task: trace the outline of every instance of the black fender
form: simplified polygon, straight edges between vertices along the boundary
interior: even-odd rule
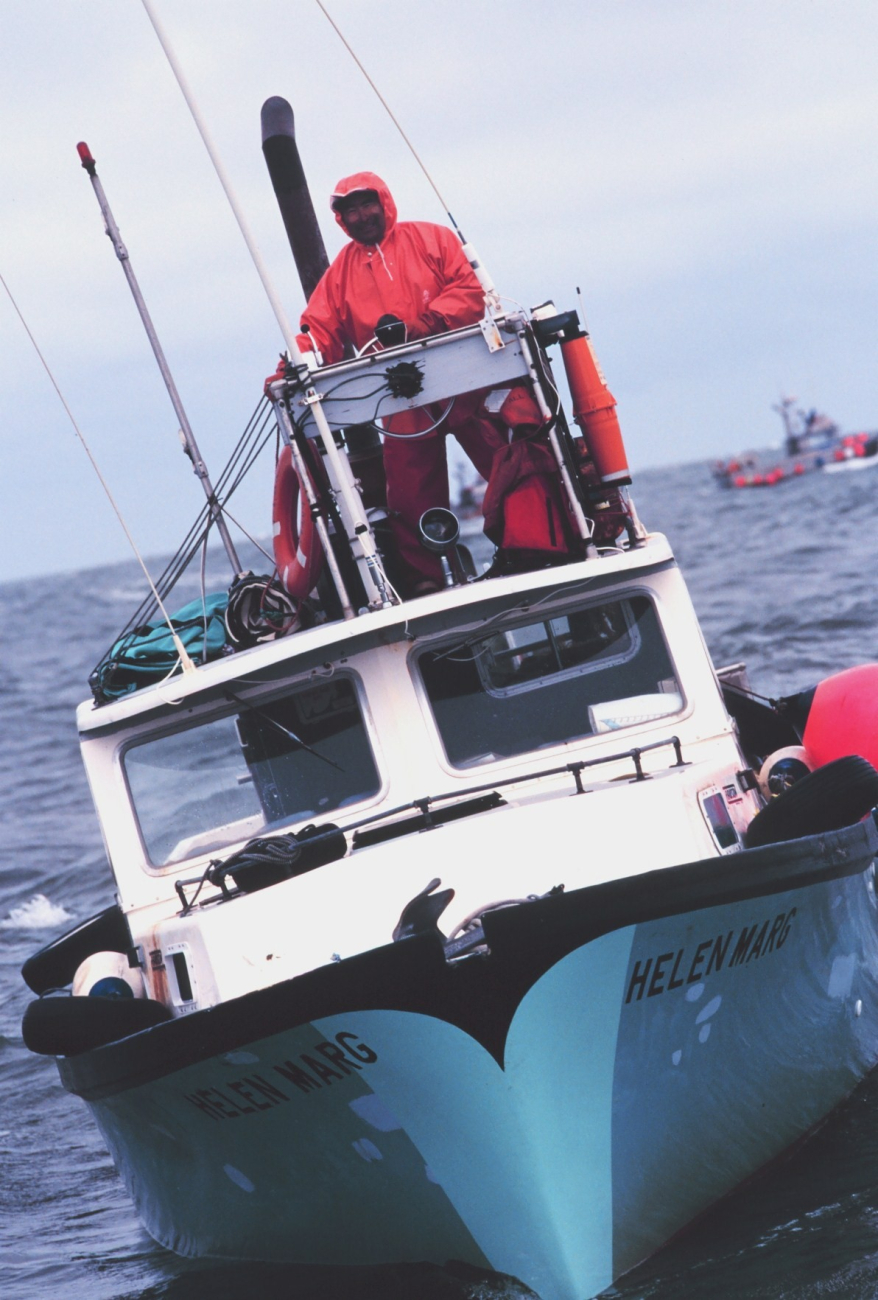
[[[26,1009],[22,1022],[23,1039],[29,1050],[40,1055],[73,1056],[130,1036],[172,1018],[172,1012],[161,1003],[150,999],[120,998],[81,996],[47,996],[30,1003]]]
[[[65,987],[71,983],[78,967],[88,956],[100,951],[128,952],[133,945],[127,920],[119,905],[114,905],[83,922],[50,942],[26,960],[20,971],[30,990],[40,995],[51,989]]]
[[[813,771],[772,800],[756,814],[747,829],[744,838],[745,848],[752,848],[835,830],[855,824],[878,804],[878,771],[865,759],[855,754],[836,759]]]

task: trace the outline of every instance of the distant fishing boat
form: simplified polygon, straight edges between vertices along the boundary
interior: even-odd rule
[[[713,462],[711,469],[720,486],[732,488],[769,487],[817,471],[834,472],[859,470],[878,465],[878,431],[844,434],[837,424],[819,412],[795,407],[796,398],[786,397],[773,409],[780,414],[784,424],[785,436],[782,451],[756,450],[742,453],[727,461]]]

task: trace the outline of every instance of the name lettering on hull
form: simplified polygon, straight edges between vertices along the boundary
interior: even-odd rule
[[[631,975],[625,1000],[626,1004],[655,996],[701,981],[715,971],[741,966],[781,948],[787,940],[796,912],[795,908],[764,921],[706,939],[693,948],[684,947],[636,961]]]
[[[300,1093],[307,1094],[330,1087],[333,1082],[355,1074],[378,1059],[377,1054],[354,1033],[343,1031],[336,1035],[334,1041],[323,1040],[314,1044],[309,1051],[292,1058],[262,1066],[262,1073],[251,1073],[238,1079],[225,1082],[223,1086],[199,1089],[183,1096],[203,1114],[216,1121],[236,1118],[267,1110],[291,1100],[294,1095],[280,1086],[281,1079]]]

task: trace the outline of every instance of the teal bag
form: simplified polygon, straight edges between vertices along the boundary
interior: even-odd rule
[[[152,684],[179,670],[179,653],[165,619],[154,619],[149,623],[136,627],[118,639],[89,678],[92,691],[99,702],[109,702],[147,685]],[[220,656],[225,648],[227,636],[224,614],[228,601],[228,592],[223,592],[192,601],[171,615],[171,623],[191,660],[197,665]]]

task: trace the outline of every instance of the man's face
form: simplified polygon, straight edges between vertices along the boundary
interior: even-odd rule
[[[379,244],[384,237],[386,226],[384,212],[376,191],[358,191],[337,203],[337,210],[346,229],[353,239],[364,244]]]

